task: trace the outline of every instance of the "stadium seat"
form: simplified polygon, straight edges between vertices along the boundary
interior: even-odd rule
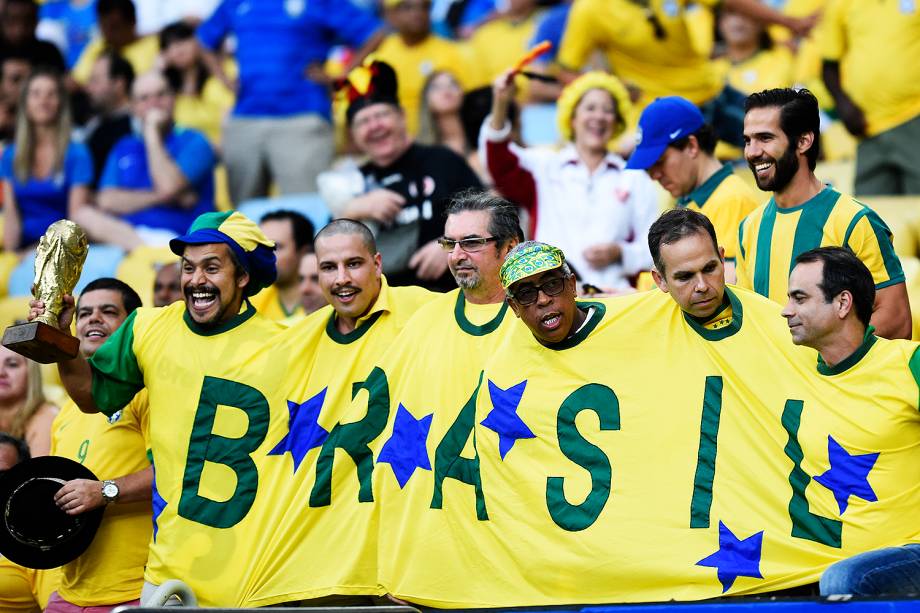
[[[328,207],[320,195],[315,193],[306,193],[281,196],[271,198],[255,199],[244,202],[238,207],[238,211],[257,222],[265,215],[271,212],[282,210],[292,210],[302,214],[309,219],[317,231],[326,225],[331,219],[331,214]]]
[[[120,262],[124,256],[124,251],[120,248],[112,245],[100,244],[91,244],[83,267],[81,276],[74,290],[74,294],[79,294],[84,286],[91,281],[101,277],[113,277]],[[34,270],[35,254],[34,250],[28,255],[11,271],[8,284],[8,295],[12,297],[31,296],[31,289],[34,279]]]
[[[893,232],[895,250],[902,258],[920,255],[920,196],[868,196],[860,199],[877,212]]]

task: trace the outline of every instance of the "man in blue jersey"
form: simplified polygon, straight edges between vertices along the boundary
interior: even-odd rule
[[[214,74],[237,92],[236,107],[224,130],[224,161],[228,170],[230,196],[235,205],[249,198],[265,196],[271,179],[283,194],[316,191],[315,177],[331,163],[334,148],[328,85],[320,72],[332,45],[343,44],[362,49],[357,53],[356,62],[383,37],[381,24],[371,13],[358,8],[349,0],[223,0],[198,30],[198,37],[205,51],[206,61]],[[235,57],[239,66],[239,86],[227,77],[216,54],[227,36],[236,36]]]

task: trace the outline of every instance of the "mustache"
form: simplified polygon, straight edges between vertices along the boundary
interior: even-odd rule
[[[346,290],[351,290],[357,292],[363,291],[359,287],[349,284],[347,285],[342,285],[334,287],[329,291],[334,294],[341,291]]]

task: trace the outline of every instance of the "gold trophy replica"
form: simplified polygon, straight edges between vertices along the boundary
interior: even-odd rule
[[[50,363],[73,359],[79,353],[79,341],[72,335],[59,329],[58,319],[63,307],[61,298],[66,294],[71,294],[80,276],[88,250],[88,242],[84,231],[76,224],[68,220],[59,220],[50,226],[39,242],[35,263],[35,275],[32,289],[33,297],[45,304],[45,313],[31,322],[9,326],[3,334],[2,344],[12,350],[39,363]]]

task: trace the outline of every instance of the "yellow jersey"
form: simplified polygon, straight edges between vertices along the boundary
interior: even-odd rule
[[[420,110],[423,106],[422,96],[425,82],[432,73],[444,71],[450,73],[460,84],[462,89],[467,89],[468,81],[467,76],[470,70],[457,43],[432,35],[417,45],[408,46],[398,34],[392,33],[385,38],[375,52],[375,57],[391,65],[397,74],[399,101],[405,112],[407,127],[411,136],[418,132]]]
[[[120,55],[126,59],[133,67],[135,74],[139,76],[154,69],[156,60],[160,52],[158,38],[154,35],[139,38],[119,51]],[[85,86],[89,80],[92,67],[96,60],[106,49],[105,41],[101,37],[96,37],[86,45],[79,58],[71,71],[71,76],[79,83]]]
[[[873,2],[858,0],[830,0],[822,16],[821,42],[823,59],[840,62],[841,87],[864,112],[867,123],[867,136],[873,136],[904,123],[920,114],[920,64],[910,59],[920,57],[920,7],[912,0],[880,0]]]
[[[709,101],[721,91],[723,85],[710,59],[713,40],[713,7],[718,3],[713,0],[651,0],[647,3],[660,29],[658,36],[641,3],[628,0],[574,0],[558,56],[558,62],[566,68],[578,71],[585,65],[594,50],[603,50],[613,73],[626,83],[639,88],[641,95],[639,106],[643,107],[659,96],[680,95],[699,105]]]
[[[872,273],[877,289],[904,282],[905,277],[892,244],[892,233],[881,218],[869,206],[827,187],[804,204],[789,208],[779,208],[773,198],[749,215],[739,228],[739,247],[737,270],[738,285],[750,289],[780,304],[785,304],[787,299],[788,279],[796,256],[811,249],[826,246],[844,246],[850,248],[866,265]]]
[[[303,309],[299,302],[293,310],[289,312],[282,303],[279,296],[277,286],[273,284],[250,298],[251,303],[262,316],[277,322],[284,322],[290,318],[303,315]]]
[[[724,57],[714,60],[714,64],[724,82],[743,93],[749,94],[767,89],[791,87],[794,83],[793,62],[793,57],[787,46],[777,45],[770,49],[759,51],[752,56],[738,63],[732,63],[729,59]]]
[[[21,566],[0,555],[0,609],[5,613],[42,613],[52,593],[57,589],[61,573],[60,568],[44,570],[29,569]]]
[[[146,501],[127,504],[117,503],[106,506],[103,520],[89,548],[79,557],[63,566],[58,594],[67,601],[81,607],[110,605],[134,600],[140,597],[152,527],[151,503]],[[143,470],[150,466],[145,439],[147,415],[147,393],[142,390],[126,407],[107,418],[102,414],[83,414],[71,399],[66,402],[53,422],[51,454],[69,458],[86,466],[102,481],[117,478]]]
[[[174,119],[177,124],[198,130],[206,136],[213,147],[220,147],[223,121],[235,103],[235,94],[215,77],[209,77],[205,82],[203,89],[199,95],[177,94],[174,111]]]
[[[466,44],[470,55],[471,70],[476,72],[472,75],[471,88],[489,86],[496,77],[513,66],[527,52],[542,13],[536,11],[524,20],[514,21],[506,17],[498,17],[478,27]]]

